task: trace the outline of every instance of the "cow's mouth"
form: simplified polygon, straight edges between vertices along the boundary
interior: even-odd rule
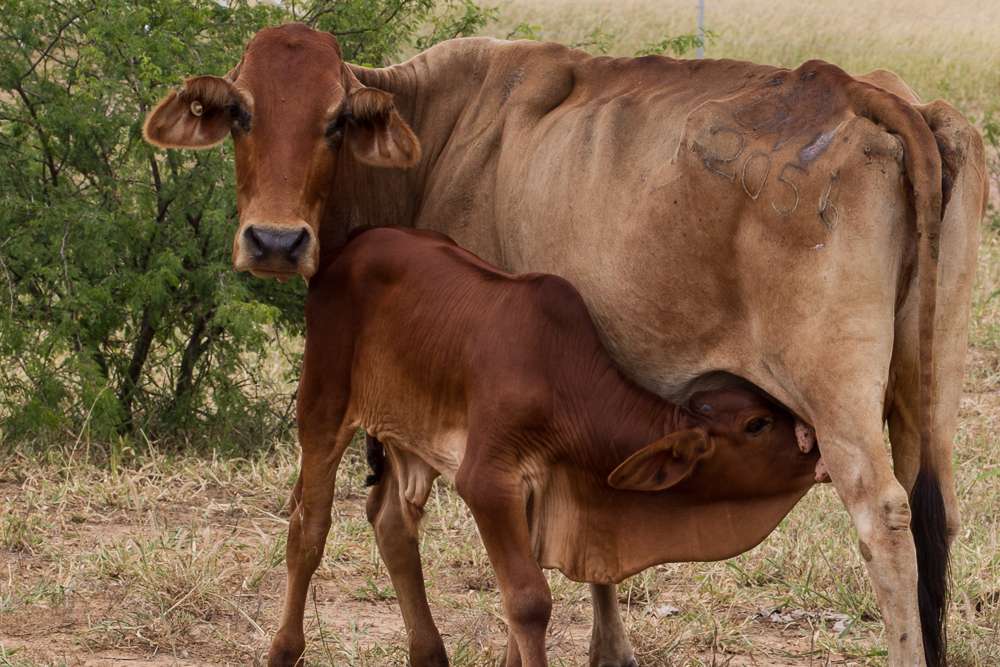
[[[249,269],[249,272],[254,276],[258,278],[273,278],[282,283],[286,282],[290,279],[299,275],[299,273],[295,271],[281,271],[257,269]]]

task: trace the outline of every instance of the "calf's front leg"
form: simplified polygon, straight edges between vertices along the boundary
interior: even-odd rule
[[[524,490],[516,479],[495,480],[496,471],[476,471],[474,467],[470,470],[463,466],[456,481],[458,492],[470,508],[478,527],[492,565],[496,573],[504,612],[512,638],[509,642],[506,667],[547,667],[545,637],[552,606],[551,594],[543,572],[533,557],[526,514]]]
[[[342,425],[333,438],[325,436],[323,430],[313,430],[300,427],[300,442],[302,449],[300,476],[293,492],[293,511],[290,519],[286,552],[287,580],[284,609],[280,627],[272,641],[268,658],[269,667],[291,667],[300,663],[305,646],[303,624],[304,612],[310,580],[321,560],[331,522],[331,511],[337,468],[341,458],[353,435],[353,429]]]

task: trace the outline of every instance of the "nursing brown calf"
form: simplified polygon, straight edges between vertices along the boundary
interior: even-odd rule
[[[582,299],[570,283],[549,274],[504,274],[435,232],[382,228],[361,232],[309,284],[305,359],[297,404],[302,458],[287,546],[288,584],[283,622],[270,650],[271,665],[293,665],[304,650],[303,611],[308,585],[326,544],[337,466],[356,429],[362,427],[384,444],[388,460],[369,499],[368,513],[404,615],[413,665],[447,665],[446,652],[427,605],[418,550],[417,526],[434,479],[440,474],[452,482],[474,515],[497,576],[510,633],[507,665],[545,666],[545,634],[552,602],[541,567],[556,568],[575,580],[608,584],[659,562],[729,558],[762,540],[811,485],[819,452],[800,452],[791,414],[753,391],[733,388],[696,393],[684,408],[639,387],[620,372],[602,345]]]

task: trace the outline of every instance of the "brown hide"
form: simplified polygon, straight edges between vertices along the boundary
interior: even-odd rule
[[[920,331],[906,343],[920,348],[923,403],[932,402],[933,251],[938,235],[941,162],[933,135],[912,104],[912,92],[896,76],[881,70],[855,80],[830,64],[812,61],[795,70],[731,61],[595,58],[557,45],[478,39],[451,40],[394,67],[374,70],[343,64],[335,39],[297,24],[261,31],[251,42],[242,63],[227,78],[255,107],[252,132],[235,131],[241,224],[234,243],[234,263],[263,275],[286,275],[292,266],[255,266],[241,245],[248,224],[276,228],[310,226],[312,247],[296,268],[307,277],[316,269],[315,253],[340,247],[349,229],[362,225],[405,224],[441,230],[486,259],[514,271],[542,271],[566,277],[581,291],[613,356],[642,384],[664,396],[688,395],[693,379],[716,370],[747,377],[815,424],[817,403],[839,402],[840,387],[864,368],[887,384],[893,310],[907,299],[919,305]],[[352,124],[348,94],[358,88],[392,95],[375,126]],[[981,143],[968,125],[953,121],[936,137],[942,146],[977,143],[955,153],[982,167]],[[848,360],[828,360],[814,350],[849,347],[859,340],[877,341]],[[979,204],[951,234],[969,234],[983,207]],[[915,271],[918,230],[923,230],[924,271]],[[157,127],[157,112],[178,107],[168,100],[151,114],[147,129]],[[181,143],[147,132],[150,142],[173,146]],[[948,184],[965,164],[963,159],[944,173]],[[415,167],[409,174],[366,165]],[[920,426],[926,444],[931,428],[926,421]],[[908,222],[911,196],[917,216]],[[914,408],[917,421],[931,412]]]

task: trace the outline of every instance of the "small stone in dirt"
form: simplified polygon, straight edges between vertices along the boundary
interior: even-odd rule
[[[656,608],[655,613],[659,618],[667,617],[679,614],[681,611],[679,608],[669,605],[664,604]]]

